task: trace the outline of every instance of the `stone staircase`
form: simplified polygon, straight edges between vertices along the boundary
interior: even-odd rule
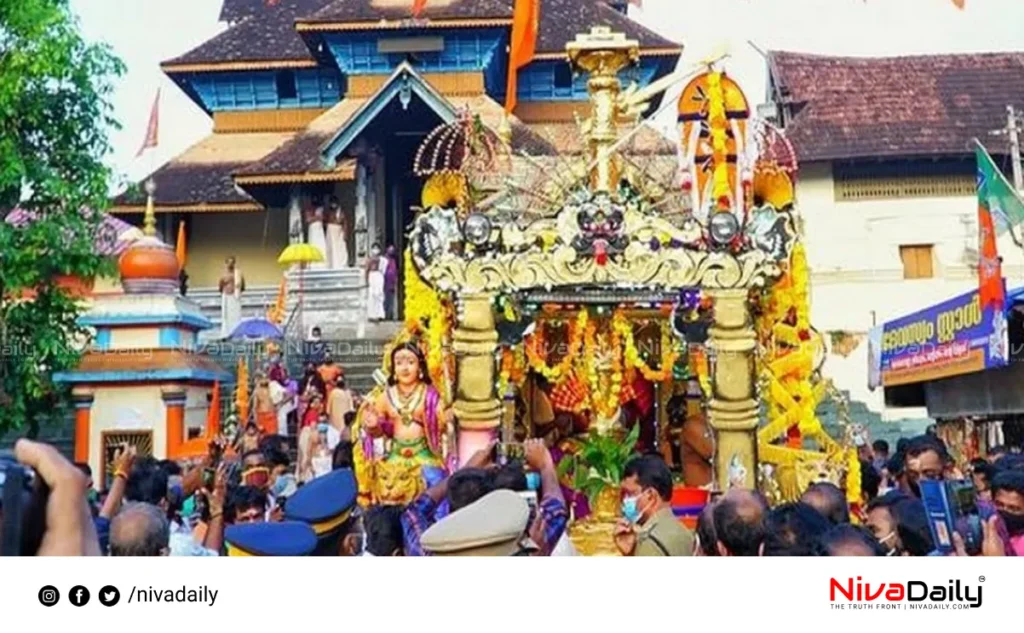
[[[302,311],[300,316],[297,310],[300,293],[300,279],[297,272],[287,272],[287,312],[290,316],[286,333],[297,338],[304,337],[313,326],[320,326],[326,338],[330,338],[329,331],[338,339],[363,338],[365,318],[365,276],[362,269],[306,271],[301,280]],[[188,298],[198,303],[203,313],[216,327],[200,334],[200,342],[210,342],[220,338],[221,295],[216,288],[196,288],[189,291]],[[279,286],[250,286],[242,295],[242,318],[264,317],[270,307],[275,304],[279,291]]]
[[[863,402],[850,399],[849,391],[840,391],[848,402],[849,417],[853,423],[861,425],[868,429],[869,435],[872,441],[882,439],[888,442],[892,450],[901,437],[912,437],[924,433],[927,426],[933,422],[930,418],[912,418],[890,421],[884,420],[881,414],[873,411]],[[816,411],[825,429],[833,438],[842,439],[842,429],[836,404],[831,399],[821,403]]]

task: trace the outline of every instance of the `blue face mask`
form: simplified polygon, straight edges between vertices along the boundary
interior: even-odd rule
[[[274,497],[280,497],[288,488],[293,479],[291,475],[280,475],[276,479],[271,492]]]
[[[638,496],[631,496],[623,499],[621,506],[621,511],[624,518],[631,523],[636,523],[641,519],[641,514],[638,506],[639,498]]]

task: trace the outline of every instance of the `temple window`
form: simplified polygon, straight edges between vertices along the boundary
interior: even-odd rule
[[[297,88],[295,74],[289,70],[283,70],[277,72],[275,80],[276,84],[278,98],[282,100],[287,99],[293,99],[297,98]]]

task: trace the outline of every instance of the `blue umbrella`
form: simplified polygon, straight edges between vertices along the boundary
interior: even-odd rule
[[[275,324],[264,318],[249,318],[240,321],[231,333],[229,338],[233,340],[254,340],[277,339],[283,339],[284,335],[281,329]]]

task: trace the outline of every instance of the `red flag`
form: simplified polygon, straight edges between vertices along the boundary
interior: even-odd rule
[[[997,249],[996,234],[992,215],[986,201],[980,199],[978,208],[979,234],[979,247],[980,255],[978,268],[980,301],[983,309],[993,305],[998,309],[1002,309],[1005,303],[1005,291],[1002,279],[1001,262]]]
[[[540,0],[515,0],[511,38],[507,89],[505,109],[506,113],[512,113],[517,104],[517,88],[518,70],[531,62],[536,54],[536,47],[539,30],[540,8]]]
[[[148,149],[157,147],[158,143],[159,117],[159,106],[160,90],[158,89],[152,106],[145,139],[136,156],[136,158],[142,155]]]
[[[419,18],[426,6],[428,0],[414,0],[412,8],[412,14],[414,18]]]

